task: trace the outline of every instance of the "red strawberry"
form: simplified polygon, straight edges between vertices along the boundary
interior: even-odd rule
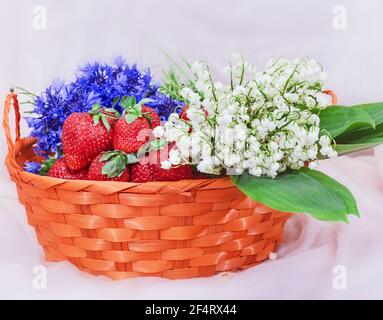
[[[187,179],[191,179],[193,178],[192,167],[189,165],[182,165],[168,169],[163,169],[159,163],[158,165],[156,165],[152,166],[153,171],[153,175],[154,175],[157,181],[177,181]]]
[[[189,107],[188,105],[185,105],[181,112],[180,118],[183,120],[188,121],[190,120],[187,115],[187,111]]]
[[[192,167],[189,165],[182,165],[168,169],[161,168],[161,161],[166,159],[161,159],[163,156],[159,150],[152,152],[138,163],[133,164],[131,172],[131,181],[134,182],[162,181],[176,181],[186,179],[192,179],[193,177]]]
[[[141,183],[153,181],[156,181],[152,173],[151,165],[148,163],[137,163],[132,165],[131,172],[131,180],[132,182]]]
[[[111,120],[100,113],[102,112],[92,110],[91,113],[73,113],[64,121],[62,136],[62,144],[66,162],[69,169],[74,171],[86,168],[97,155],[104,151],[112,150],[113,134],[113,129],[110,125]]]
[[[74,172],[70,171],[66,164],[65,158],[61,158],[56,160],[55,159],[54,163],[47,173],[48,176],[57,178],[66,179],[77,179],[82,180],[84,179],[86,174],[86,170],[81,170]]]
[[[121,100],[121,104],[125,109],[125,115],[118,120],[115,127],[113,142],[114,149],[123,151],[129,154],[137,152],[141,146],[145,144],[149,139],[150,133],[152,129],[160,125],[160,119],[157,113],[149,107],[142,105],[149,100],[143,99],[138,104],[133,96],[132,98],[126,97]]]
[[[87,180],[93,180],[102,181],[106,180],[111,181],[129,181],[130,176],[128,163],[130,163],[134,157],[133,162],[138,160],[132,155],[128,155],[123,152],[119,151],[110,151],[101,154],[96,157],[92,162],[88,170],[86,177]]]
[[[111,127],[114,127],[120,117],[120,114],[115,109],[111,108],[104,108],[99,111],[104,115],[105,115]]]

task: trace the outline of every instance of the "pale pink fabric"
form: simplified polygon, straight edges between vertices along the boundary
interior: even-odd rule
[[[348,21],[347,30],[333,29],[334,7],[340,3],[334,0],[312,1],[223,0],[211,1],[202,0],[188,1],[162,0],[122,1],[69,0],[64,2],[44,1],[48,14],[48,30],[38,32],[32,28],[32,10],[35,3],[28,0],[1,0],[0,5],[0,36],[3,46],[0,52],[0,95],[2,100],[9,86],[20,85],[38,93],[55,77],[72,78],[74,69],[80,64],[95,59],[109,60],[119,53],[143,66],[150,65],[155,75],[159,78],[161,66],[166,66],[166,60],[159,49],[163,48],[174,56],[180,54],[191,60],[201,58],[211,62],[218,76],[222,75],[222,68],[234,49],[241,49],[251,61],[261,66],[267,58],[285,56],[291,57],[312,56],[323,64],[329,76],[328,86],[337,92],[341,103],[348,104],[382,100],[383,46],[381,39],[383,2],[379,0],[362,1],[352,0],[345,2]],[[152,298],[253,299],[268,298],[295,299],[383,298],[383,218],[382,207],[383,203],[382,152],[378,150],[376,157],[364,154],[353,158],[347,157],[323,162],[319,168],[349,187],[357,198],[362,218],[351,217],[349,224],[319,222],[304,215],[296,215],[288,223],[286,230],[286,241],[278,252],[278,259],[239,273],[205,279],[178,281],[150,278],[113,282],[105,278],[97,278],[81,272],[68,263],[48,263],[48,286],[46,290],[36,290],[32,288],[33,266],[43,263],[42,250],[38,245],[32,228],[27,225],[23,207],[17,201],[14,185],[10,183],[4,166],[0,166],[0,298],[32,298],[36,299],[57,298],[96,298],[139,299]],[[333,289],[334,265],[345,265],[347,272],[347,290]],[[4,138],[0,133],[0,160],[5,157]],[[24,135],[28,132],[23,125]]]

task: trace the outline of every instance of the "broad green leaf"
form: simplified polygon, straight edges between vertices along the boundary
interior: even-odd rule
[[[374,133],[373,133],[368,136],[363,137],[355,141],[351,141],[350,143],[337,143],[335,147],[339,155],[345,154],[366,149],[371,148],[378,145],[383,143],[383,133],[381,132],[376,132]]]
[[[347,206],[348,214],[352,214],[358,216],[359,218],[359,212],[354,198],[350,191],[344,186],[335,180],[325,175],[321,172],[316,170],[312,170],[306,169],[310,175],[311,177],[315,178],[328,188],[330,190],[332,190],[337,193]]]
[[[365,111],[374,119],[376,126],[375,128],[371,128],[371,126],[367,125],[361,126],[348,131],[336,138],[336,142],[339,144],[343,144],[358,143],[355,141],[365,138],[378,134],[378,135],[383,134],[383,102],[377,102],[379,103],[374,103],[358,105],[353,106],[352,108],[359,110]]]
[[[331,106],[322,111],[319,116],[320,118],[320,129],[324,130],[330,134],[334,138],[335,138],[346,132],[354,130],[359,128],[366,127],[375,128],[375,122],[373,118],[366,111],[358,109],[352,107],[336,106]]]
[[[320,220],[333,221],[342,221],[347,222],[347,214],[353,214],[358,215],[357,207],[354,198],[348,189],[323,173],[305,168],[300,169],[302,170],[287,172],[282,174],[273,179],[265,177],[254,177],[247,173],[240,176],[231,176],[232,180],[241,191],[256,201],[277,210],[289,212],[303,213],[307,213]]]
[[[357,105],[351,106],[355,109],[362,110],[370,114],[370,115],[374,120],[377,126],[378,125],[383,123],[383,102],[378,102],[376,103],[372,103]]]
[[[338,155],[342,155],[347,154],[353,152],[359,151],[371,148],[383,143],[383,138],[380,142],[362,143],[356,144],[358,143],[352,144],[337,144],[335,149],[338,153]]]

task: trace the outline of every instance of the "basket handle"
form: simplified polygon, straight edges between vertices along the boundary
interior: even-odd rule
[[[15,114],[15,142],[17,142],[20,138],[20,120],[21,118],[19,108],[19,103],[17,98],[17,94],[14,93],[13,89],[10,89],[10,93],[6,96],[6,99],[4,104],[3,119],[3,126],[6,137],[6,140],[8,148],[8,152],[11,153],[14,149],[14,144],[12,137],[9,121],[9,116],[11,105],[12,100]]]
[[[322,92],[326,94],[331,96],[332,100],[332,104],[335,105],[337,105],[338,99],[336,94],[331,90],[323,90]]]

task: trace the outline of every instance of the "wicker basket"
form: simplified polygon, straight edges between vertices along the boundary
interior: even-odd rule
[[[173,279],[209,276],[222,271],[232,271],[249,267],[264,261],[283,238],[284,225],[290,214],[273,210],[253,201],[240,192],[228,178],[188,180],[172,182],[126,183],[58,179],[24,172],[22,168],[25,161],[37,159],[33,151],[34,138],[20,138],[19,123],[20,119],[19,108],[16,94],[11,93],[6,98],[3,121],[8,147],[6,163],[11,179],[15,182],[20,202],[25,206],[28,221],[35,229],[38,241],[44,249],[47,262],[67,260],[82,270],[95,275],[105,275],[113,279],[120,279],[138,276],[157,276]],[[9,113],[12,99],[16,117],[16,141],[12,140],[9,123]]]

